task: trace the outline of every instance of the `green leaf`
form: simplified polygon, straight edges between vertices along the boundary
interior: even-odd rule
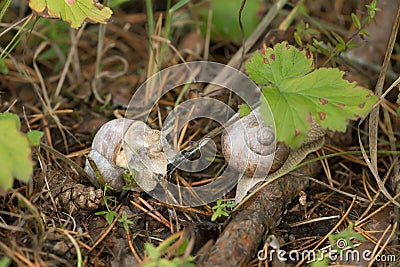
[[[5,62],[4,58],[0,58],[0,73],[4,74],[4,75],[8,74],[9,70],[5,63]]]
[[[229,215],[226,211],[222,210],[221,210],[220,214],[224,216],[228,217]]]
[[[118,214],[117,213],[113,211],[108,211],[110,212],[107,212],[106,216],[106,220],[108,224],[112,224],[112,223],[114,219]]]
[[[159,265],[157,266],[170,267],[175,267],[180,266],[182,265],[177,265],[174,263],[166,259],[162,259],[159,261]]]
[[[325,267],[329,266],[330,261],[329,257],[324,256],[323,252],[319,251],[318,251],[315,258],[317,259],[311,263],[311,267]]]
[[[353,230],[354,225],[351,222],[348,227],[344,230],[338,233],[334,234],[332,234],[328,237],[331,245],[333,246],[337,246],[339,250],[342,250],[346,247],[342,244],[352,247],[350,248],[354,249],[354,245],[350,239],[354,239],[360,241],[365,241],[366,239],[359,233]]]
[[[372,96],[372,92],[347,81],[343,79],[344,72],[334,68],[323,68],[310,72],[312,63],[304,51],[300,51],[286,43],[280,43],[273,48],[269,48],[262,52],[255,54],[246,67],[249,75],[256,83],[267,84],[261,89],[271,109],[276,125],[276,135],[278,141],[284,141],[289,147],[296,148],[303,143],[311,126],[311,115],[326,129],[345,131],[347,124],[347,120],[354,120],[366,115],[379,97]],[[261,103],[261,115],[264,120],[268,112],[264,112],[269,106],[265,103]]]
[[[169,12],[173,13],[191,1],[189,0],[181,0],[175,4],[170,8]]]
[[[189,243],[190,242],[186,239],[184,239],[182,243],[178,248],[175,254],[177,256],[183,255],[184,254]]]
[[[108,211],[98,211],[100,212],[96,212],[95,215],[103,215],[108,213]]]
[[[15,121],[17,125],[18,131],[21,127],[21,124],[19,116],[13,113],[7,112],[3,112],[5,113],[0,113],[0,120],[5,120],[9,119]]]
[[[0,119],[0,188],[7,190],[12,187],[14,177],[22,181],[26,182],[29,180],[33,170],[31,159],[31,152],[28,140],[18,129],[17,122],[13,119],[4,119]]]
[[[278,87],[284,79],[300,77],[311,71],[313,62],[311,55],[307,55],[305,51],[300,51],[286,42],[284,42],[276,45],[273,49],[264,47],[259,53],[256,53],[246,65],[246,69],[251,79],[258,84],[272,84]]]
[[[220,217],[220,214],[216,212],[215,212],[212,214],[211,221],[214,221]]]
[[[95,4],[94,0],[29,0],[29,7],[41,17],[50,18],[59,18],[70,23],[72,28],[79,28],[84,21],[95,23],[99,23],[106,24],[109,20],[112,14],[112,12],[110,8],[102,6],[99,2]]]
[[[351,17],[353,21],[354,24],[359,31],[361,28],[361,24],[356,14],[352,13],[351,12]]]
[[[208,23],[207,22],[210,7],[212,10],[212,17],[211,38],[216,41],[227,40],[235,42],[240,42],[242,38],[242,33],[239,24],[239,11],[241,6],[242,0],[214,0],[209,2],[211,3],[211,7],[203,5],[195,10],[200,17],[201,21],[201,30],[204,36],[205,35]],[[242,21],[244,33],[246,39],[252,33],[259,23],[260,19],[259,13],[262,8],[262,0],[253,0],[251,1],[247,1],[242,12]]]
[[[11,259],[8,257],[7,256],[3,256],[0,260],[0,267],[8,267],[11,263]]]
[[[160,257],[160,253],[158,249],[151,243],[146,243],[145,242],[144,247],[149,257],[150,258],[154,260],[156,260]]]
[[[294,39],[299,46],[302,46],[303,44],[302,40],[301,39],[300,35],[297,31],[293,33],[295,34],[293,35]]]
[[[239,106],[239,107],[238,111],[239,117],[243,117],[250,114],[251,112],[252,111],[250,106],[246,104],[242,104],[240,105]]]
[[[34,130],[26,133],[26,135],[29,141],[30,145],[35,146],[39,146],[40,144],[40,140],[43,136],[45,134],[41,131]]]

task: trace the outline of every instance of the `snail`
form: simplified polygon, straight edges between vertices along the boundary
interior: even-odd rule
[[[108,122],[101,127],[94,137],[92,144],[92,149],[88,156],[96,165],[104,180],[102,183],[106,183],[112,187],[114,191],[119,192],[126,183],[125,178],[125,174],[128,170],[135,171],[135,180],[142,189],[149,192],[157,186],[157,175],[164,175],[167,171],[167,162],[168,158],[175,154],[159,131],[150,128],[148,125],[141,121],[126,119],[116,119]],[[95,172],[92,167],[89,160],[86,160],[85,171],[94,178],[96,178]]]
[[[272,125],[262,125],[262,120],[260,117],[260,110],[258,107],[248,115],[243,117],[226,128],[221,137],[222,152],[230,167],[244,174],[243,178],[239,180],[237,187],[235,201],[240,202],[250,189],[260,182],[264,181],[268,174],[272,173],[279,169],[284,163],[289,155],[290,149],[284,143],[280,142],[276,145],[275,137],[275,133]]]
[[[152,129],[142,121],[123,119],[115,119],[103,125],[99,130],[94,138],[91,151],[88,157],[94,161],[104,180],[99,182],[108,184],[118,193],[126,183],[125,174],[129,170],[135,173],[135,180],[142,190],[149,192],[156,188],[159,182],[158,177],[163,176],[167,173],[167,166],[179,155],[171,147],[160,131]],[[248,115],[226,127],[221,137],[222,149],[223,154],[230,167],[244,174],[243,178],[238,181],[236,193],[236,203],[240,202],[255,185],[271,177],[271,173],[283,172],[296,165],[304,159],[307,154],[318,149],[323,145],[325,131],[314,119],[306,140],[299,148],[291,150],[282,142],[276,143],[274,128],[270,125],[263,125],[258,108]],[[94,178],[97,178],[88,159],[86,162],[85,171]]]
[[[297,148],[291,150],[284,142],[278,142],[276,145],[274,132],[272,126],[263,126],[258,123],[263,121],[260,118],[260,111],[258,107],[248,115],[242,118],[234,123],[226,129],[221,138],[224,157],[228,160],[230,166],[240,172],[243,171],[244,177],[238,182],[235,200],[238,204],[250,190],[257,184],[280,174],[284,173],[301,162],[308,154],[321,148],[325,141],[325,129],[316,121],[314,117],[311,117],[311,128],[307,134],[306,140]]]

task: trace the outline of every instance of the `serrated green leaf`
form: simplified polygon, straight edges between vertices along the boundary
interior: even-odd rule
[[[279,88],[263,87],[263,93],[268,101],[276,123],[277,140],[281,141],[285,141],[289,147],[297,147],[304,141],[311,126],[310,121],[310,114],[320,123],[323,128],[332,130],[345,131],[348,119],[353,120],[363,117],[368,113],[378,98],[376,96],[372,96],[370,91],[358,86],[354,83],[350,83],[342,78],[344,73],[338,69],[328,68],[321,68],[302,77],[289,79],[284,80]]]
[[[7,190],[12,187],[14,177],[22,181],[26,182],[29,180],[33,170],[31,159],[31,152],[28,140],[18,129],[15,120],[11,119],[1,119],[0,124],[0,188]]]
[[[26,135],[30,144],[30,145],[35,146],[39,146],[40,144],[40,140],[43,136],[45,134],[41,131],[34,130],[26,133]]]
[[[347,81],[343,79],[344,72],[333,68],[321,68],[312,72],[312,60],[304,51],[300,51],[284,42],[272,48],[266,48],[262,51],[255,54],[246,66],[249,76],[258,84],[267,84],[261,89],[269,104],[261,102],[261,115],[264,121],[270,120],[268,112],[268,104],[271,109],[276,125],[277,141],[284,141],[289,147],[296,148],[303,143],[311,126],[311,115],[326,129],[345,131],[348,119],[353,120],[366,115],[378,98],[372,95],[372,92]]]
[[[21,127],[21,124],[19,116],[13,113],[9,112],[3,112],[5,113],[0,113],[0,120],[5,120],[9,119],[15,121],[17,125],[17,127],[18,131]]]
[[[47,18],[59,18],[70,23],[72,28],[79,28],[85,20],[94,23],[100,23],[104,24],[108,22],[112,14],[111,8],[105,7],[98,3],[96,7],[94,0],[29,0],[29,7],[40,16]]]
[[[247,72],[252,80],[259,84],[273,84],[278,87],[284,79],[300,77],[311,71],[313,62],[311,55],[307,55],[305,51],[300,51],[286,42],[279,43],[273,49],[264,47],[259,53],[256,53],[246,65]]]

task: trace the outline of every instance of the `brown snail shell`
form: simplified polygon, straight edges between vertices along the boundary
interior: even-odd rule
[[[165,139],[158,130],[151,129],[148,125],[141,121],[125,119],[115,119],[104,124],[96,134],[92,143],[92,150],[88,156],[92,158],[104,179],[104,182],[112,186],[115,191],[121,191],[125,184],[124,173],[128,172],[128,170],[135,171],[135,178],[139,186],[146,191],[151,191],[158,184],[155,178],[158,174],[163,175],[167,172],[167,156],[173,155],[173,151],[168,145]],[[88,174],[95,178],[96,176],[87,159],[85,169]],[[167,153],[163,150],[167,150]]]
[[[222,149],[224,156],[230,167],[244,174],[243,178],[238,181],[235,199],[237,203],[241,201],[250,190],[259,183],[264,181],[268,174],[276,171],[282,166],[288,157],[290,150],[284,143],[280,143],[276,144],[275,137],[275,133],[273,127],[269,126],[259,125],[263,122],[260,117],[259,109],[256,109],[248,115],[242,118],[226,128],[221,137]]]
[[[257,119],[259,115],[258,111],[256,110],[243,117],[238,121],[227,127],[223,133],[221,139],[223,155],[231,167],[240,172],[244,172],[245,175],[251,177],[262,177],[268,174],[273,161],[273,155],[275,151],[275,138],[273,126],[259,126],[260,119]]]

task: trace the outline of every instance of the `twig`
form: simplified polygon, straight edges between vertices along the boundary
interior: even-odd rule
[[[126,231],[127,235],[128,243],[131,251],[135,258],[138,262],[141,265],[143,261],[140,256],[139,256],[132,243],[131,238],[130,230],[129,229]]]

